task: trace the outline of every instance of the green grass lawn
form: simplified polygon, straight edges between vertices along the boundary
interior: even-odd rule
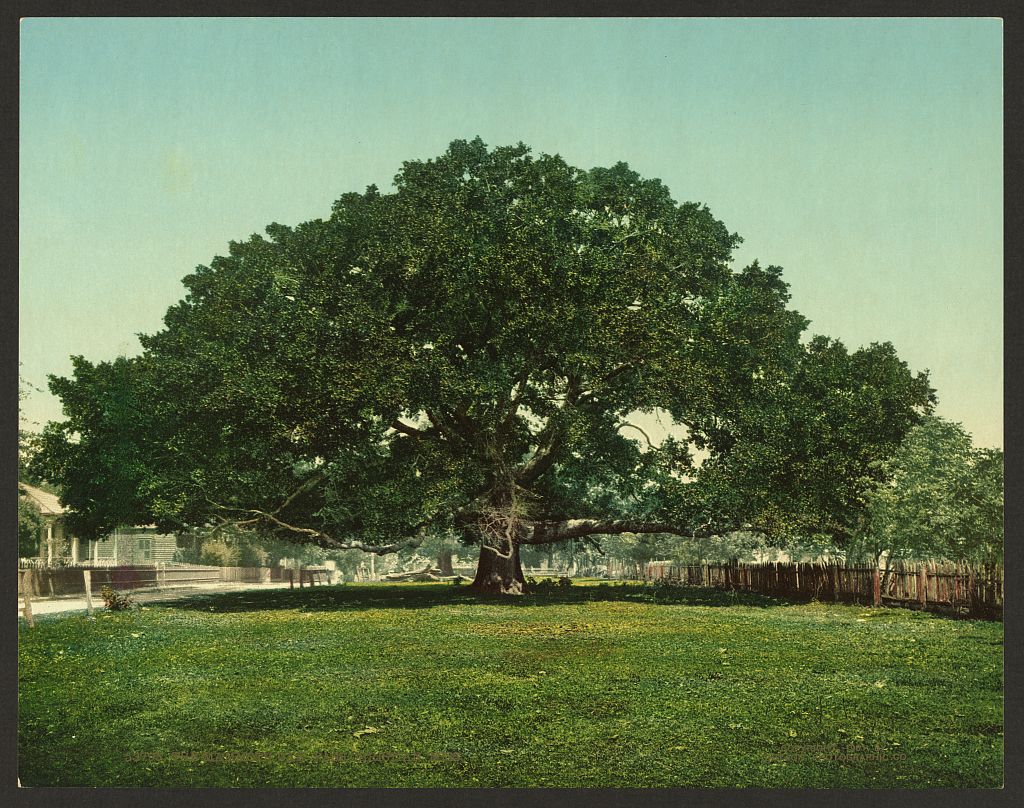
[[[443,584],[351,585],[205,596],[118,614],[44,619],[20,630],[19,771],[22,785],[469,787],[491,786],[640,787],[998,787],[1002,781],[1002,624],[956,620],[905,610],[817,604],[790,605],[758,596],[688,589],[666,600],[639,586],[576,586],[507,603],[477,599],[464,589]]]

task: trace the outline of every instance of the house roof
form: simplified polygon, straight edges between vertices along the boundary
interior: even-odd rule
[[[22,483],[18,483],[19,495],[24,497],[34,503],[43,515],[52,516],[58,516],[63,515],[67,512],[60,502],[58,496],[47,492],[35,487]]]

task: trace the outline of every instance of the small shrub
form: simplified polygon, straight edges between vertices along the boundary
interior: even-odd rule
[[[557,580],[550,578],[545,578],[538,580],[529,576],[526,580],[530,591],[537,593],[550,593],[556,590],[572,586],[572,581],[567,577],[562,577]]]
[[[550,592],[553,587],[554,582],[551,579],[545,578],[538,580],[532,577],[527,578],[527,583],[530,591],[538,594]]]
[[[680,581],[668,578],[660,578],[654,580],[648,584],[651,594],[656,602],[659,596],[669,598],[677,594],[682,586]]]
[[[241,556],[238,546],[221,539],[204,542],[199,558],[199,564],[215,566],[240,566]]]
[[[101,594],[105,607],[111,611],[121,611],[129,609],[133,604],[134,600],[130,593],[118,593],[108,585],[104,585],[101,590]]]

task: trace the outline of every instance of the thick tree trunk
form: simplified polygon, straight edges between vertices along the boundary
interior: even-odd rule
[[[515,486],[510,484],[506,487],[498,486],[490,492],[486,508],[476,516],[475,523],[467,528],[468,536],[479,540],[481,548],[477,572],[471,588],[482,593],[509,595],[522,595],[527,588],[521,565],[519,546],[528,533],[526,526],[522,522],[516,500]]]
[[[453,554],[452,549],[442,549],[438,551],[436,567],[442,574],[447,576],[454,575],[452,560]]]
[[[522,569],[518,544],[513,544],[511,552],[499,553],[486,546],[481,547],[477,573],[472,586],[474,590],[486,593],[510,595],[520,595],[525,592],[526,584]]]

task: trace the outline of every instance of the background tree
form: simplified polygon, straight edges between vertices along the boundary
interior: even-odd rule
[[[961,505],[960,554],[967,559],[973,558],[986,562],[1002,563],[1003,557],[1004,533],[1004,455],[1002,449],[984,448],[974,451],[959,499]]]
[[[347,193],[336,202],[329,218],[291,227],[275,224],[185,278],[188,295],[166,313],[164,330],[142,338],[142,356],[94,365],[76,357],[73,378],[50,381],[65,406],[66,421],[47,426],[39,468],[61,485],[81,527],[98,531],[116,522],[147,520],[170,526],[229,523],[329,549],[390,553],[450,528],[481,549],[474,586],[491,592],[522,592],[521,547],[627,532],[711,536],[746,527],[774,533],[813,529],[846,538],[858,518],[858,477],[895,444],[933,400],[925,374],[912,375],[887,344],[851,354],[833,340],[800,341],[808,321],[787,308],[789,294],[778,267],[731,268],[731,252],[739,240],[701,204],[675,202],[660,180],[642,178],[623,164],[584,171],[521,145],[490,150],[478,139],[454,142],[437,160],[404,162],[392,193]],[[629,418],[656,410],[675,423],[675,438],[647,446]]]
[[[603,550],[609,557],[617,560],[631,567],[637,567],[641,568],[652,560],[664,558],[673,550],[671,539],[682,540],[678,537],[670,537],[666,534],[642,534],[625,533],[608,537],[601,544]]]
[[[1003,456],[1000,450],[974,449],[970,436],[961,425],[930,415],[911,430],[893,456],[880,464],[884,474],[868,495],[868,518],[856,546],[876,562],[886,552],[890,559],[923,558],[984,562],[1001,560],[1003,540]]]
[[[39,433],[34,429],[38,424],[29,420],[24,414],[21,408],[21,402],[30,396],[33,391],[39,390],[19,374],[19,383],[18,398],[19,402],[18,429],[18,478],[20,482],[38,485],[43,482],[28,468],[32,459],[38,450]]]
[[[21,402],[39,390],[19,374],[18,455],[18,481],[39,487],[54,494],[55,490],[31,470],[30,465],[39,448],[39,433],[32,428],[38,425],[28,420],[21,409]],[[38,506],[26,498],[18,496],[18,558],[30,558],[38,555],[44,522]]]
[[[410,557],[415,557],[418,569],[422,569],[425,563],[436,569],[440,570],[443,575],[454,575],[453,564],[457,558],[460,551],[465,552],[465,548],[459,541],[454,531],[431,532],[418,547],[409,550]]]
[[[50,377],[50,389],[62,399],[67,421],[47,424],[36,442],[37,451],[29,463],[29,472],[58,485],[62,501],[69,511],[65,519],[71,533],[84,539],[98,540],[120,526],[155,522],[153,515],[164,506],[157,498],[156,469],[159,462],[157,452],[172,453],[173,445],[157,450],[157,439],[153,426],[156,422],[150,409],[152,398],[144,387],[145,377],[137,371],[143,360],[123,358],[93,365],[80,356],[72,358],[73,379]],[[188,525],[203,525],[201,521],[172,520],[164,519],[161,526],[177,531]]]
[[[24,498],[19,498],[18,505],[18,558],[31,558],[38,556],[41,533],[44,526],[41,514],[37,506]]]

